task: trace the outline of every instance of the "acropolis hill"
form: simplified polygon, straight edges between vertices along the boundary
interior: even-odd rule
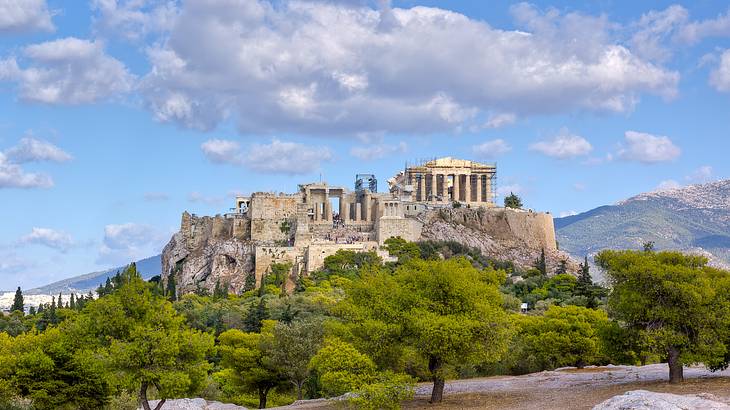
[[[530,266],[543,248],[546,252],[548,263],[554,265],[570,256],[557,250],[552,215],[545,213],[497,207],[495,203],[496,166],[447,157],[411,164],[388,180],[389,193],[377,192],[377,181],[374,175],[356,175],[354,190],[321,182],[301,184],[294,194],[257,192],[245,197],[237,197],[232,212],[212,217],[183,214],[180,231],[174,235],[162,253],[162,274],[165,281],[173,274],[180,293],[192,292],[201,287],[212,290],[217,281],[228,284],[231,292],[240,292],[248,275],[255,275],[257,286],[274,263],[288,263],[292,267],[285,287],[290,291],[300,275],[308,275],[322,267],[325,258],[342,249],[357,251],[375,251],[387,261],[388,253],[382,248],[386,239],[398,236],[410,241],[431,240],[452,240],[480,249],[483,254],[496,259],[510,261],[521,267]]]

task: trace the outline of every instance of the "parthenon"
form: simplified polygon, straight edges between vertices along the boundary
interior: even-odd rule
[[[396,194],[400,197],[411,201],[435,204],[443,204],[456,202],[479,206],[494,206],[495,198],[496,165],[446,157],[426,161],[410,166],[390,180],[391,192]]]

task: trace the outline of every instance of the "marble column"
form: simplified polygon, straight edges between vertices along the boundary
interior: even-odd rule
[[[452,201],[456,202],[461,200],[460,199],[460,174],[454,174],[453,187],[453,196]]]
[[[358,222],[361,220],[362,213],[361,208],[362,210],[361,203],[357,202],[356,204],[355,202],[355,221]]]
[[[476,178],[476,196],[477,194],[476,202],[479,203],[483,202],[482,195],[482,175],[477,173]]]
[[[425,174],[420,174],[419,179],[419,201],[424,202],[426,201],[426,195]]]
[[[343,212],[341,216],[342,221],[347,223],[350,222],[351,215],[350,208],[351,210],[350,203],[344,201],[344,197],[340,200],[344,203],[344,208]]]
[[[324,213],[323,220],[328,221],[332,221],[332,205],[331,203],[328,199],[324,204]]]
[[[491,175],[485,175],[486,185],[485,189],[486,193],[486,202],[491,203],[489,204],[494,204],[494,198],[492,194],[491,179]]]
[[[438,194],[437,193],[437,176],[434,172],[431,175],[431,192],[430,190],[431,198],[431,202],[436,202]]]
[[[364,205],[363,203],[364,215],[363,220],[366,221],[370,221],[371,219],[370,194],[366,193],[364,197]]]
[[[442,198],[442,202],[448,202],[448,176],[445,174],[441,174],[442,180],[442,195],[441,193]]]
[[[467,174],[466,176],[465,174],[465,202],[468,203],[472,202],[471,195],[471,185],[472,181],[471,174]]]
[[[320,208],[320,204],[316,202],[313,205],[314,217],[314,221],[319,221],[321,215]]]

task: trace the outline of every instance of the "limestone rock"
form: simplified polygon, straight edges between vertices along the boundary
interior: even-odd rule
[[[424,222],[420,240],[455,241],[467,246],[479,249],[484,255],[494,259],[513,262],[518,268],[531,268],[543,249],[545,250],[548,272],[554,272],[560,262],[566,260],[569,272],[577,272],[578,264],[568,253],[557,249],[551,217],[546,214],[519,210],[501,209],[483,209],[455,208],[428,212],[421,216]]]
[[[247,408],[227,403],[213,402],[209,402],[201,398],[190,399],[186,398],[184,399],[179,399],[167,400],[162,406],[161,410],[247,410]],[[151,400],[149,403],[151,408],[155,408],[159,401],[157,400]]]
[[[637,390],[624,393],[623,395],[615,396],[593,407],[593,410],[622,410],[626,409],[639,410],[690,410],[695,409],[700,410],[725,410],[730,408],[727,404],[717,400],[712,395],[678,395],[666,393],[660,393],[642,390]]]

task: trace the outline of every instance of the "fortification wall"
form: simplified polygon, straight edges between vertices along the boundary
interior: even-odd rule
[[[377,224],[377,239],[379,244],[383,245],[388,238],[395,237],[400,237],[408,241],[417,241],[420,237],[423,224],[419,221],[413,218],[403,218],[381,217]]]
[[[287,242],[292,238],[296,227],[297,205],[300,195],[294,195],[254,194],[251,199],[250,211],[249,211],[251,219],[250,236],[252,240],[266,242]]]

